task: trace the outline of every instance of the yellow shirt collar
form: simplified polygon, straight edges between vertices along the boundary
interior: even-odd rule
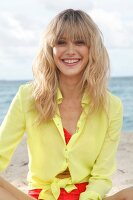
[[[81,103],[83,105],[89,104],[90,100],[89,95],[87,92],[88,91],[85,91],[82,98]],[[56,96],[57,104],[58,104],[62,103],[63,97],[61,92],[59,88],[57,90],[57,98]]]
[[[58,104],[62,103],[63,97],[61,92],[59,88],[57,90],[57,97],[56,95],[57,104]]]

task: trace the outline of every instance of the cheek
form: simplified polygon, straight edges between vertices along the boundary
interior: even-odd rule
[[[60,60],[60,52],[58,48],[54,47],[53,50],[53,57],[55,64],[57,67],[58,68]]]
[[[83,47],[81,48],[80,46],[79,51],[80,53],[85,60],[88,60],[89,56],[89,51],[88,47]]]
[[[53,51],[53,55],[54,61],[56,59],[57,55],[57,50],[54,46]]]
[[[84,56],[87,62],[89,59],[89,50],[85,50],[87,51],[84,51]]]
[[[62,49],[60,48],[54,47],[53,50],[53,56],[57,58],[59,58],[62,54]]]

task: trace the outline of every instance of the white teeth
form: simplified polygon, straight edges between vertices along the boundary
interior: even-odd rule
[[[79,59],[75,59],[77,60],[62,60],[66,63],[70,63],[69,64],[75,63],[79,61]]]

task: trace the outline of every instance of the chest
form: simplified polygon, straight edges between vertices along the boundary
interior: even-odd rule
[[[61,105],[60,103],[59,109],[61,117],[63,127],[68,130],[71,134],[75,133],[77,125],[77,123],[79,119],[82,112],[82,107],[80,101],[70,101],[72,102],[63,101]]]

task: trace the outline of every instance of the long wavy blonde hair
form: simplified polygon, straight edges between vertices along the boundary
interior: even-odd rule
[[[53,58],[53,48],[55,44],[63,35],[72,41],[76,39],[82,39],[89,48],[89,60],[88,64],[85,69],[82,78],[81,83],[82,90],[87,89],[88,93],[91,98],[90,107],[91,113],[101,108],[105,108],[107,97],[107,83],[109,72],[109,59],[107,51],[103,43],[102,35],[99,29],[89,15],[84,12],[80,10],[67,9],[67,10],[61,12],[51,21],[43,35],[40,48],[38,53],[33,63],[33,73],[34,77],[33,84],[33,95],[35,102],[36,107],[39,113],[39,119],[41,123],[44,120],[49,120],[53,118],[57,104],[56,99],[58,84],[59,84],[58,77],[58,71]]]

